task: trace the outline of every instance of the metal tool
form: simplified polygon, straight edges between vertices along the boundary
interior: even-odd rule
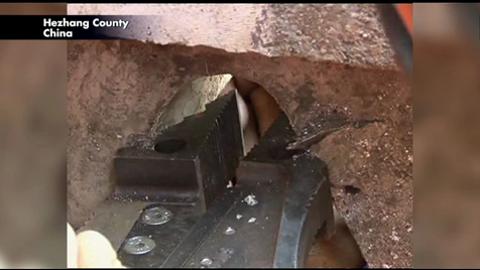
[[[319,231],[329,236],[333,228],[333,214],[327,168],[323,162],[302,149],[287,149],[288,145],[294,141],[295,135],[286,116],[282,114],[247,156],[243,157],[243,144],[235,91],[207,105],[206,112],[188,117],[184,121],[165,130],[154,140],[153,147],[127,147],[119,150],[114,162],[114,173],[117,181],[116,195],[123,198],[148,200],[152,202],[139,217],[119,250],[119,258],[124,265],[131,267],[231,267],[235,268],[254,267],[302,267],[315,236]],[[151,250],[142,254],[131,252],[131,239],[135,237],[146,237],[156,244]],[[227,184],[235,178],[237,183],[232,187]]]

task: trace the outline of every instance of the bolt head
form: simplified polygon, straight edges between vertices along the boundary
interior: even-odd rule
[[[172,212],[165,208],[160,206],[155,206],[157,207],[153,207],[145,209],[142,216],[142,222],[148,225],[161,225],[166,223],[170,221],[173,216]]]
[[[138,255],[145,254],[149,252],[154,249],[156,245],[154,241],[151,239],[145,236],[136,236],[126,240],[124,244],[123,249],[126,253],[133,255]]]

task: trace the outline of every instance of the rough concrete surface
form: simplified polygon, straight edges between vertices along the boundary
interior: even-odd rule
[[[68,14],[121,15],[154,15],[154,18],[145,18],[146,22],[138,37],[163,45],[177,43],[189,46],[203,45],[223,49],[230,52],[257,52],[267,56],[295,56],[306,57],[311,60],[329,60],[349,64],[367,66],[379,66],[387,68],[395,68],[392,51],[379,20],[377,11],[374,5],[360,4],[147,4],[68,4]]]
[[[68,174],[68,220],[78,228],[89,218],[95,207],[108,196],[112,188],[110,176],[111,159],[115,150],[127,142],[127,136],[136,133],[146,133],[181,86],[200,77],[228,73],[260,84],[277,100],[281,108],[286,112],[298,134],[304,136],[315,133],[336,118],[346,121],[368,120],[373,123],[357,126],[348,125],[330,134],[310,149],[328,163],[336,207],[345,219],[360,247],[370,267],[410,267],[412,262],[411,246],[413,189],[412,184],[412,114],[410,86],[401,73],[394,69],[391,51],[379,26],[373,7],[356,5],[305,5],[288,7],[288,5],[262,5],[267,9],[247,27],[249,41],[237,44],[231,40],[237,33],[231,32],[205,40],[176,24],[173,39],[159,43],[183,43],[187,44],[161,45],[136,41],[70,41],[68,47],[68,111],[69,137],[67,170]],[[132,13],[123,5],[115,5],[110,12],[104,5],[74,6],[78,12],[91,13]],[[294,25],[308,25],[310,33],[318,35],[316,42],[298,43],[302,39],[292,33]],[[148,8],[149,12],[165,15],[165,10],[175,9],[187,13],[175,5],[158,5]],[[283,26],[286,32],[272,36],[272,47],[264,44],[267,37]],[[358,30],[365,23],[368,30],[369,38],[363,36]],[[293,42],[298,50],[289,51],[286,46]],[[165,28],[174,20],[163,17]],[[346,25],[356,26],[355,31],[345,31]],[[202,5],[204,9],[214,9],[214,5]],[[215,21],[205,24],[211,26],[225,21]],[[261,27],[267,25],[266,20],[271,23],[265,32]],[[214,14],[227,16],[218,9]],[[302,13],[305,21],[293,22],[301,17]],[[229,5],[221,5],[223,9],[234,8]],[[261,21],[262,15],[270,19]],[[131,10],[141,10],[140,5]],[[69,13],[74,8],[69,4]]]

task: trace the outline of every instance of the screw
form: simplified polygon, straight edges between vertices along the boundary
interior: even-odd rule
[[[123,248],[125,252],[129,253],[127,254],[138,255],[145,254],[149,252],[154,249],[156,245],[154,241],[151,239],[147,237],[143,236],[136,236],[126,240],[126,241]]]
[[[145,209],[142,217],[142,221],[146,224],[151,225],[159,225],[164,224],[171,220],[172,216],[173,216],[172,212],[167,209],[163,207],[157,206],[158,207],[153,207]]]
[[[213,262],[210,258],[206,257],[207,258],[203,258],[200,263],[201,265],[206,267],[211,266]]]
[[[247,196],[246,196],[243,201],[249,205],[249,206],[253,206],[259,203],[258,202],[256,199],[255,195],[251,194]]]
[[[232,235],[236,232],[235,229],[231,228],[233,227],[228,227],[225,231],[224,233],[227,235]]]

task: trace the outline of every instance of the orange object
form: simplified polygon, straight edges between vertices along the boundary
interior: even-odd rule
[[[413,29],[413,4],[395,4],[396,9],[401,18],[409,33],[412,35]]]

